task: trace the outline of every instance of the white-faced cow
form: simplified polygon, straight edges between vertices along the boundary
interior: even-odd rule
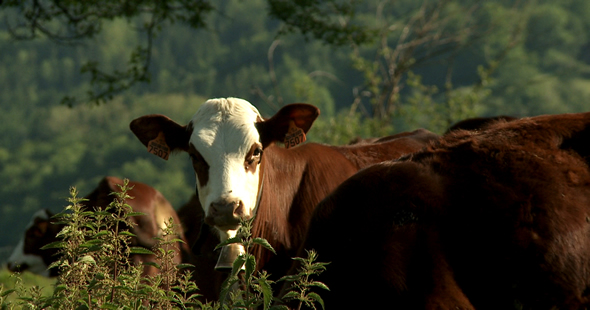
[[[370,309],[386,306],[393,309],[516,309],[589,309],[590,300],[590,113],[533,117],[497,123],[477,132],[460,130],[447,134],[437,142],[403,160],[380,163],[364,169],[344,182],[318,205],[311,220],[308,233],[299,255],[305,256],[304,249],[316,249],[320,261],[332,262],[318,280],[328,284],[330,291],[320,291],[327,309],[359,308]]]
[[[35,213],[25,232],[25,234],[9,258],[7,266],[11,271],[21,271],[28,270],[34,273],[49,276],[56,276],[58,271],[55,267],[48,271],[48,266],[58,258],[56,249],[40,250],[44,245],[60,240],[55,236],[62,230],[63,225],[52,223],[56,220],[51,218],[53,214],[47,210],[41,210]],[[132,239],[132,245],[144,247],[150,249],[156,244],[154,237],[161,237],[167,221],[172,218],[174,223],[178,224],[176,231],[181,239],[185,239],[179,218],[170,204],[159,191],[143,183],[130,181],[129,186],[134,187],[127,192],[134,199],[126,199],[125,203],[131,206],[133,211],[146,213],[145,215],[133,216],[130,220],[135,224],[130,230],[137,236]],[[88,201],[82,203],[87,207],[105,207],[115,198],[109,193],[121,191],[119,186],[124,185],[123,180],[115,177],[105,177],[94,191],[85,197]],[[186,244],[180,244],[174,260],[177,264],[187,257],[189,250]],[[155,256],[134,254],[131,259],[137,263],[155,261]],[[144,275],[152,275],[158,272],[157,268],[147,265],[144,268]]]
[[[205,214],[205,222],[217,229],[222,240],[234,236],[239,226],[239,218],[249,218],[256,214],[253,226],[253,236],[266,238],[279,254],[271,258],[270,253],[259,247],[254,250],[259,268],[263,268],[276,276],[290,267],[290,258],[296,251],[303,238],[310,217],[315,205],[343,181],[360,169],[377,162],[398,157],[419,150],[427,144],[410,136],[379,143],[338,147],[314,143],[309,143],[294,147],[298,143],[303,142],[306,134],[319,114],[319,109],[309,104],[291,104],[284,107],[269,119],[263,119],[255,107],[245,100],[234,98],[210,99],[202,104],[188,124],[183,126],[162,115],[147,115],[131,121],[130,128],[149,151],[164,158],[171,152],[181,150],[189,153],[197,179],[196,189]],[[418,134],[428,136],[428,141],[438,139],[437,135],[425,131]],[[285,144],[288,148],[278,147],[277,142]]]

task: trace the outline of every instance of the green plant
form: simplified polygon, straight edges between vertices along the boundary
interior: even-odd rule
[[[257,244],[275,253],[274,249],[265,239],[253,237],[251,233],[253,219],[243,220],[237,235],[219,244],[217,248],[234,243],[240,244],[246,250],[234,262],[229,277],[223,284],[219,303],[204,303],[199,300],[198,288],[191,278],[193,273],[188,270],[189,264],[176,264],[175,259],[181,241],[175,234],[172,218],[166,224],[161,237],[156,238],[156,245],[151,249],[131,246],[131,240],[135,235],[128,230],[135,224],[129,218],[143,214],[132,210],[124,201],[131,199],[127,179],[119,192],[113,193],[115,199],[106,207],[93,209],[82,204],[86,199],[79,198],[76,188],[70,188],[69,205],[54,217],[57,224],[63,227],[58,236],[61,240],[45,245],[44,249],[59,248],[59,259],[49,267],[58,268],[59,274],[52,294],[44,297],[41,286],[24,286],[21,274],[14,274],[15,286],[9,289],[0,284],[0,309],[195,309],[209,310],[228,309],[284,309],[285,306],[273,305],[273,283],[265,271],[257,271],[255,257],[249,251]],[[317,293],[310,292],[311,287],[328,288],[321,283],[310,279],[325,269],[325,263],[315,263],[316,253],[310,251],[308,259],[294,258],[302,263],[303,269],[299,274],[283,278],[295,283],[293,291],[286,295],[288,300],[295,299],[315,309],[315,302],[325,306]],[[133,256],[145,256],[143,265],[133,263]],[[144,275],[144,268],[157,268],[155,275]]]
[[[307,258],[303,258],[297,257],[293,259],[299,262],[300,266],[297,274],[284,276],[279,281],[293,282],[291,290],[282,297],[284,301],[297,300],[299,301],[299,310],[304,305],[311,308],[316,309],[315,303],[319,303],[324,310],[325,308],[323,300],[319,294],[311,290],[314,288],[319,288],[325,290],[329,290],[328,286],[321,282],[313,280],[311,276],[316,276],[325,271],[326,267],[329,263],[316,262],[318,255],[314,250],[309,250],[307,253]]]
[[[222,286],[220,297],[221,306],[225,309],[235,308],[244,309],[254,309],[262,305],[264,309],[269,309],[273,299],[273,294],[271,286],[273,281],[269,280],[265,271],[256,272],[256,258],[249,252],[255,244],[259,245],[267,249],[276,254],[271,245],[264,238],[253,238],[251,231],[254,218],[249,219],[241,219],[241,225],[236,236],[220,243],[216,249],[235,243],[240,244],[244,247],[245,253],[239,255],[234,261],[231,272]],[[244,273],[240,272],[244,269]]]

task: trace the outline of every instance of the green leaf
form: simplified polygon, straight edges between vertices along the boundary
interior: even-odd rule
[[[314,292],[310,293],[307,296],[316,302],[318,302],[322,307],[322,309],[325,309],[324,303],[322,298],[316,293],[312,293]]]
[[[58,248],[59,249],[64,248],[65,244],[63,241],[57,241],[48,244],[41,247],[42,250],[54,248]]]
[[[94,238],[104,236],[111,234],[111,232],[106,230],[101,230],[103,231],[100,231],[94,235]]]
[[[135,237],[137,236],[133,233],[127,230],[122,230],[124,231],[120,231],[119,234],[121,235],[133,237]]]
[[[260,245],[274,253],[276,256],[276,253],[274,249],[266,239],[260,238],[254,238],[253,241],[256,244]]]
[[[158,269],[162,268],[161,267],[160,265],[155,262],[143,262],[143,265],[152,266]]]
[[[238,279],[235,277],[228,277],[224,282],[222,285],[222,289],[220,295],[220,300],[219,300],[221,305],[225,305],[225,302],[234,284],[238,282]]]
[[[260,286],[263,295],[264,303],[264,309],[269,309],[273,296],[272,290],[270,285],[266,279],[267,278],[261,278],[257,281]]]
[[[297,281],[299,279],[299,275],[287,275],[282,277],[276,282],[285,281],[290,282]]]
[[[245,259],[244,255],[239,255],[234,261],[232,266],[231,277],[235,277],[237,275],[244,265],[245,261]]]
[[[290,291],[284,295],[283,296],[282,298],[286,300],[294,299],[298,299],[300,295],[299,294],[298,292],[294,291]]]
[[[175,266],[179,269],[181,269],[191,268],[195,267],[195,265],[187,263],[181,263]]]
[[[269,310],[289,310],[289,308],[287,306],[283,305],[274,305],[270,307]]]
[[[131,212],[127,213],[128,218],[129,217],[136,216],[140,216],[147,215],[146,213],[140,212]]]
[[[85,255],[78,259],[78,262],[89,264],[96,265],[96,261],[95,260],[92,256],[88,255]]]
[[[323,283],[318,281],[315,281],[311,283],[310,286],[318,287],[322,289],[330,291],[328,290],[330,290],[327,285]]]
[[[0,297],[4,297],[16,291],[16,289],[9,289],[5,291],[3,291],[0,295]]]
[[[131,247],[130,250],[130,254],[142,254],[155,255],[155,253],[145,248],[141,247]]]
[[[254,256],[250,254],[246,254],[245,267],[245,277],[246,279],[250,279],[256,267],[256,261]]]
[[[216,250],[221,248],[224,246],[234,243],[240,243],[241,245],[241,238],[237,237],[233,237],[219,243],[214,250]]]

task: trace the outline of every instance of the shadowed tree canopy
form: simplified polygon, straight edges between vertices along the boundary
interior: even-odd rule
[[[61,44],[73,44],[85,42],[100,33],[104,22],[122,18],[144,35],[143,41],[139,43],[129,56],[124,70],[104,71],[97,61],[88,60],[81,69],[82,73],[89,73],[92,86],[84,100],[98,104],[104,103],[112,99],[114,95],[129,88],[139,82],[150,82],[150,65],[153,41],[162,29],[168,25],[178,22],[194,29],[207,28],[206,16],[216,10],[215,1],[199,0],[73,0],[68,1],[56,0],[8,0],[0,3],[2,9],[11,13],[5,15],[5,22],[12,37],[18,40],[29,40],[44,37]],[[372,32],[360,26],[344,22],[354,15],[354,1],[312,1],[268,0],[269,15],[284,22],[285,26],[281,32],[285,33],[298,30],[305,35],[309,35],[335,45],[342,45],[351,41],[358,44],[368,41]],[[68,96],[63,99],[62,103],[72,106],[80,100],[76,97]]]

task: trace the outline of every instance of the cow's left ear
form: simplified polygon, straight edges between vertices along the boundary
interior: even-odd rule
[[[191,133],[187,131],[187,126],[181,126],[169,118],[163,115],[147,115],[136,119],[130,123],[130,129],[143,144],[148,148],[148,152],[152,153],[162,158],[167,159],[169,154],[174,151],[188,151],[188,145]]]
[[[264,148],[274,142],[284,142],[288,148],[289,146],[289,135],[297,135],[303,134],[301,142],[305,141],[305,133],[307,133],[320,113],[320,109],[312,105],[301,103],[294,103],[285,106],[278,111],[274,116],[269,119],[256,123],[256,125],[261,137],[261,142]]]

